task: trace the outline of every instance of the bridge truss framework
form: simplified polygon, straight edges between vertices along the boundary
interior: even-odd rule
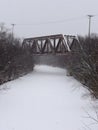
[[[23,48],[25,48],[30,47],[30,48],[32,52],[32,53],[37,55],[38,53],[39,55],[46,54],[65,54],[66,52],[70,52],[71,50],[72,43],[73,45],[76,40],[77,40],[75,36],[67,35],[59,34],[57,35],[44,36],[40,37],[28,38],[24,39],[23,44],[22,43]]]

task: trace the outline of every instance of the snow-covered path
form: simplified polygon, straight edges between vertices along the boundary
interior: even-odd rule
[[[8,87],[8,89],[0,92],[0,130],[82,130],[87,129],[86,126],[88,122],[83,123],[85,120],[83,116],[85,116],[85,114],[84,110],[88,109],[88,105],[90,105],[90,99],[86,98],[84,98],[84,95],[88,92],[83,88],[82,88],[80,84],[71,77],[67,77],[66,75],[66,71],[62,69],[45,66],[36,66],[34,71],[31,73],[14,81],[12,81],[3,85]],[[96,130],[98,129],[94,129],[92,130]]]

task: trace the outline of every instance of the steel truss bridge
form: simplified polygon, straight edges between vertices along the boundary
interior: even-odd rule
[[[75,36],[67,35],[60,34],[56,35],[44,36],[41,37],[27,38],[23,40],[23,45],[22,43],[23,48],[25,48],[30,47],[30,48],[32,52],[32,54],[36,55],[51,54],[66,54],[66,53],[71,51],[71,48],[73,44],[77,42],[77,40]]]

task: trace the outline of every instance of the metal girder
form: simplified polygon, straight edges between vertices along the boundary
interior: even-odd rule
[[[22,45],[24,49],[27,45],[28,46],[32,49],[32,53],[35,54],[56,54],[60,53],[61,54],[65,54],[67,52],[71,51],[71,44],[72,44],[74,39],[76,39],[75,36],[67,35],[60,34],[56,35],[44,36],[40,37],[28,38],[24,39],[23,43]]]

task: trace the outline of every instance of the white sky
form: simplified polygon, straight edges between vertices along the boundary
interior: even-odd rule
[[[11,28],[11,23],[17,24],[16,25],[14,29],[14,33],[21,37],[30,37],[44,35],[64,33],[65,34],[70,34],[75,35],[80,34],[84,35],[88,33],[88,19],[86,16],[87,14],[91,14],[96,15],[96,16],[92,18],[92,22],[91,31],[97,33],[98,33],[98,0],[0,0],[0,22],[4,22],[5,23],[7,27]],[[59,21],[64,21],[62,22],[57,22]]]

